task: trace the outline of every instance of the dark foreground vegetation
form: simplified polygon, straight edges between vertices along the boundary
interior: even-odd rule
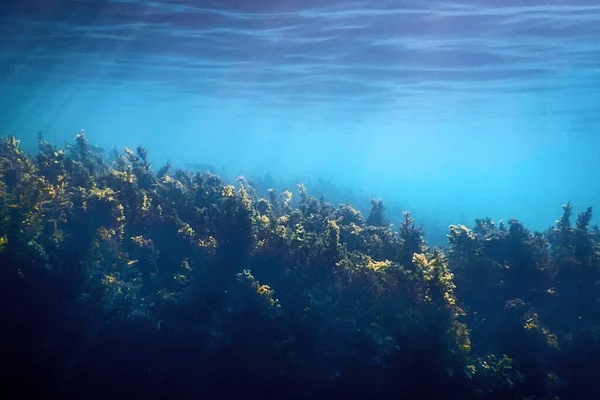
[[[429,248],[408,213],[395,229],[385,218],[383,203],[375,200],[366,219],[350,205],[334,206],[311,196],[301,184],[296,194],[271,192],[261,199],[254,187],[240,178],[235,186],[227,185],[216,175],[151,167],[143,148],[114,155],[106,162],[95,153],[82,132],[68,149],[59,149],[40,139],[38,155],[25,155],[15,137],[5,137],[0,144],[0,311],[3,373],[1,390],[15,398],[200,398],[205,395],[227,398],[302,399],[334,398],[495,399],[591,399],[600,395],[600,231],[590,226],[591,208],[573,218],[571,205],[564,205],[562,217],[545,233],[532,233],[516,220],[496,224],[488,219],[477,220],[472,228],[451,225],[445,251]]]

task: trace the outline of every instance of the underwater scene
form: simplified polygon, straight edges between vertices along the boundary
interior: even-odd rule
[[[0,358],[5,367],[0,377],[2,398],[45,399],[206,399],[494,399],[543,400],[600,399],[600,233],[595,212],[600,205],[600,2],[589,0],[430,0],[26,0],[0,1]]]

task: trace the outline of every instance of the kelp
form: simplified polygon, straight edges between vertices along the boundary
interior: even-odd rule
[[[593,363],[600,355],[600,234],[591,224],[592,209],[585,210],[571,226],[572,207],[567,203],[556,226],[542,233],[532,233],[516,220],[497,224],[489,219],[476,220],[472,229],[461,225],[450,226],[446,251],[430,247],[408,212],[396,229],[386,218],[383,202],[375,199],[366,219],[350,203],[336,206],[311,196],[305,186],[299,183],[297,207],[292,205],[293,192],[267,191],[267,198],[242,177],[232,186],[210,172],[196,172],[164,166],[153,170],[146,149],[114,151],[110,161],[97,154],[82,131],[68,148],[58,149],[40,137],[38,153],[33,157],[21,151],[16,137],[5,137],[0,144],[0,286],[5,336],[14,338],[19,326],[36,326],[35,332],[23,337],[26,346],[45,349],[55,373],[43,388],[51,393],[110,393],[117,385],[120,366],[139,376],[128,384],[150,394],[159,388],[184,395],[201,395],[219,391],[212,382],[238,382],[221,388],[222,393],[241,396],[255,391],[294,398],[314,398],[348,393],[369,398],[422,397],[553,399],[598,393],[591,380],[599,368]],[[16,376],[36,375],[35,365],[23,362],[29,352],[16,349],[11,355]],[[177,383],[190,380],[192,387],[176,389]]]

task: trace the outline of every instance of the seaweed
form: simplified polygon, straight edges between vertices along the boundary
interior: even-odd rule
[[[568,203],[554,229],[532,233],[515,219],[497,224],[489,218],[477,219],[472,229],[462,225],[449,226],[448,250],[429,247],[411,215],[406,211],[396,230],[386,217],[382,200],[374,200],[367,218],[349,203],[335,206],[312,196],[304,184],[297,185],[297,194],[268,190],[263,198],[254,185],[241,177],[232,185],[210,172],[191,172],[166,165],[155,171],[144,148],[114,150],[111,159],[101,158],[81,130],[73,144],[62,150],[38,137],[38,153],[32,157],[19,149],[19,141],[10,135],[0,142],[0,301],[4,301],[4,339],[17,337],[21,325],[35,327],[6,359],[14,364],[13,373],[23,378],[43,371],[27,361],[27,348],[43,349],[54,372],[43,389],[54,395],[82,393],[110,394],[123,371],[134,371],[140,378],[138,389],[147,396],[166,385],[164,375],[175,386],[177,382],[198,382],[184,392],[190,396],[208,395],[214,388],[210,382],[235,381],[220,394],[242,396],[250,390],[296,398],[339,396],[345,393],[376,398],[412,396],[431,398],[453,393],[460,398],[573,398],[573,393],[598,393],[591,381],[600,352],[599,312],[600,236],[589,207],[571,225],[572,207]]]

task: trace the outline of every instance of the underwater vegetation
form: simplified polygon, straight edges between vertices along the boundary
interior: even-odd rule
[[[351,395],[355,398],[566,399],[597,397],[600,349],[600,231],[591,225],[591,208],[575,217],[568,203],[555,225],[544,232],[531,232],[516,220],[496,223],[488,219],[475,220],[474,226],[450,225],[446,249],[430,248],[409,212],[399,222],[386,219],[384,203],[375,199],[367,217],[348,204],[336,206],[311,196],[301,183],[296,193],[269,191],[265,199],[241,176],[233,186],[214,174],[162,167],[154,170],[143,147],[102,158],[81,132],[70,146],[60,149],[40,138],[38,154],[24,154],[13,135],[0,140],[0,295],[5,389],[28,395],[99,398],[131,394],[138,398],[189,397],[215,394],[245,398],[280,396],[287,398],[320,398]]]

